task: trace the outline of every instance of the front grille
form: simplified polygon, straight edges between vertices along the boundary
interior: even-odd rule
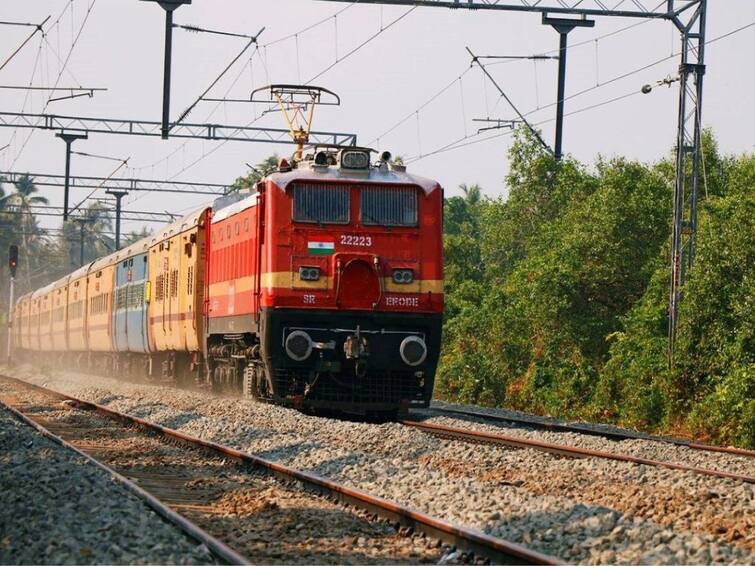
[[[307,398],[311,400],[345,403],[385,403],[398,404],[401,400],[418,401],[424,400],[424,393],[412,371],[389,371],[381,373],[369,374],[361,378],[346,374],[332,375],[323,373]],[[308,375],[308,371],[278,368],[274,372],[274,383],[279,395],[286,396],[302,395]]]

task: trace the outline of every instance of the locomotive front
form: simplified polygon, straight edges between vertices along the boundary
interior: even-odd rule
[[[249,385],[257,395],[312,408],[325,408],[364,414],[391,414],[411,406],[429,405],[440,348],[443,302],[442,191],[438,183],[406,173],[404,167],[389,164],[389,153],[375,164],[370,164],[370,149],[346,148],[335,151],[323,149],[300,161],[292,171],[284,167],[264,181],[265,216],[263,252],[260,273],[259,335],[261,364]]]

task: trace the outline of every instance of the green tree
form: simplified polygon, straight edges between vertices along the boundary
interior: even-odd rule
[[[238,177],[231,187],[231,192],[238,192],[244,190],[253,190],[256,184],[262,179],[277,169],[280,159],[277,154],[273,154],[256,164],[246,176]]]
[[[115,248],[113,238],[109,235],[113,230],[110,212],[105,205],[98,202],[92,202],[87,208],[81,211],[79,218],[86,220],[83,224],[71,218],[64,226],[57,243],[58,255],[63,262],[67,262],[69,268],[75,268],[79,266],[82,244],[84,252],[84,263],[90,262],[113,252]]]
[[[443,397],[468,402],[499,405],[564,416],[607,419],[650,429],[686,428],[695,433],[747,446],[755,445],[755,256],[755,156],[721,156],[711,132],[704,132],[697,259],[685,285],[674,368],[669,371],[666,357],[670,211],[674,180],[672,159],[648,165],[619,158],[599,159],[590,170],[570,158],[558,163],[526,132],[518,132],[510,153],[511,170],[507,177],[508,199],[478,199],[476,191],[463,187],[463,196],[448,198],[445,204],[446,316],[437,391]]]

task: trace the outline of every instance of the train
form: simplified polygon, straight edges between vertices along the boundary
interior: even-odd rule
[[[407,172],[406,167],[392,162],[387,152],[373,160],[371,148],[316,146],[300,159],[281,159],[276,170],[262,178],[251,190],[222,196],[150,236],[85,265],[62,278],[19,298],[13,308],[12,341],[16,357],[47,359],[59,365],[112,376],[139,376],[225,391],[314,412],[327,411],[392,418],[410,408],[430,405],[440,350],[443,309],[443,190],[439,183]]]

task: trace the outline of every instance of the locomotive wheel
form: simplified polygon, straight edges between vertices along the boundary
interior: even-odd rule
[[[254,364],[250,364],[244,368],[242,380],[242,396],[245,398],[255,398],[257,385],[256,380],[256,373]]]
[[[212,391],[216,393],[221,393],[223,389],[223,368],[220,366],[216,366],[212,372]]]
[[[246,366],[243,373],[243,386],[242,390],[243,396],[260,400],[269,400],[270,396],[268,390],[268,385],[263,364],[253,362]]]

